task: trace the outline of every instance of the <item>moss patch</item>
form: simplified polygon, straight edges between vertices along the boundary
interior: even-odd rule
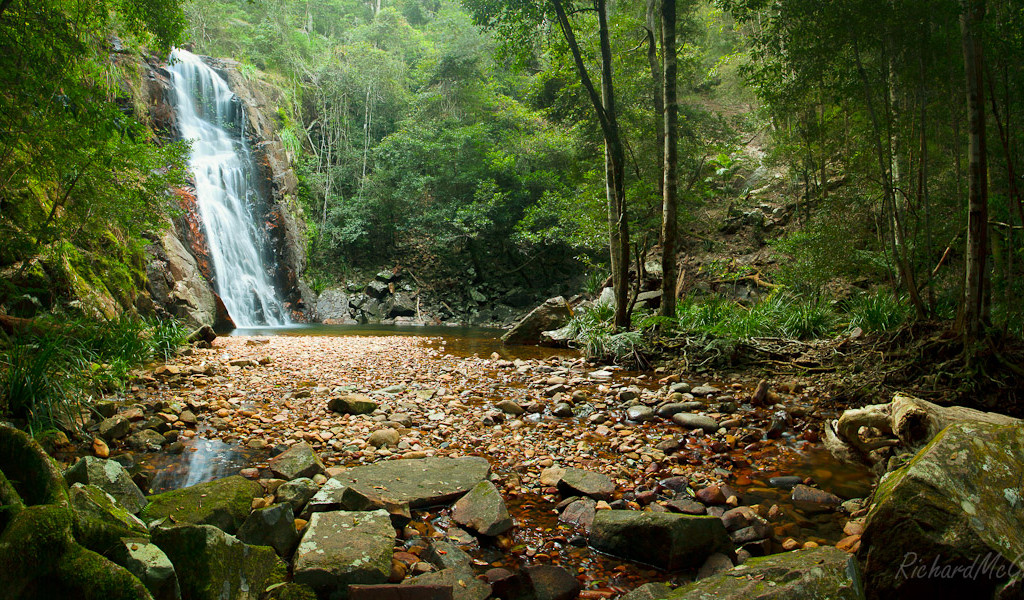
[[[149,523],[162,518],[170,518],[175,523],[214,525],[228,533],[234,533],[241,525],[250,512],[252,500],[262,494],[262,487],[256,482],[248,480],[240,476],[233,476],[148,497],[149,503],[139,515],[144,522]]]

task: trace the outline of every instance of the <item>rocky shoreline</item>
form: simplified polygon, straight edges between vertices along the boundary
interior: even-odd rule
[[[90,451],[62,473],[52,466],[49,497],[13,487],[25,501],[0,534],[0,564],[11,574],[41,513],[60,513],[68,523],[51,566],[23,572],[9,587],[26,597],[42,597],[43,581],[86,590],[81,580],[51,579],[68,553],[91,552],[129,572],[120,581],[139,598],[138,580],[154,598],[601,598],[747,598],[770,589],[768,597],[880,598],[908,583],[884,576],[903,544],[886,531],[909,519],[899,483],[916,481],[937,469],[885,480],[886,498],[871,505],[864,486],[846,486],[823,464],[799,474],[779,466],[816,448],[816,420],[829,416],[810,387],[796,380],[766,389],[748,382],[686,382],[681,375],[632,373],[590,365],[569,353],[523,358],[458,355],[457,340],[402,337],[282,338],[220,338],[140,377],[126,403],[104,405],[86,428],[95,437]],[[195,438],[216,439],[252,450],[252,463],[207,483],[149,495],[148,457],[192,452]],[[961,533],[967,551],[1002,542]],[[0,467],[10,477],[13,442],[3,442]],[[39,463],[52,464],[32,442],[22,441]],[[951,509],[946,525],[961,532],[964,524]],[[20,438],[5,427],[4,440]]]

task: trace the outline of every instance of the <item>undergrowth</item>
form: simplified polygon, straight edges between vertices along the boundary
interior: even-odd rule
[[[572,344],[584,351],[588,357],[622,363],[640,363],[651,347],[651,341],[655,336],[692,335],[729,340],[743,340],[753,338],[779,338],[803,340],[826,338],[859,328],[866,332],[881,332],[893,330],[907,320],[909,313],[905,300],[884,292],[860,293],[840,302],[818,294],[801,296],[780,288],[758,303],[750,307],[718,297],[696,299],[684,298],[678,304],[675,318],[662,317],[648,310],[635,311],[632,317],[632,331],[617,332],[612,325],[613,308],[610,304],[600,303],[577,310],[565,330]]]
[[[124,316],[116,319],[101,321],[83,319],[75,320],[38,319],[31,331],[0,338],[0,415],[25,420],[30,430],[37,431],[54,427],[65,430],[75,430],[78,415],[91,399],[109,392],[122,389],[132,369],[150,359],[166,359],[174,355],[187,341],[189,332],[175,320],[150,320]]]

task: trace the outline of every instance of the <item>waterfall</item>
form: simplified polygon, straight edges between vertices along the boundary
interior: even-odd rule
[[[216,289],[233,321],[240,327],[289,325],[290,320],[275,290],[263,260],[265,248],[264,238],[251,209],[257,196],[253,180],[254,163],[244,137],[245,123],[243,108],[229,88],[225,80],[195,55],[185,50],[174,49],[168,69],[171,75],[178,128],[182,139],[193,142],[188,166],[194,176],[198,210],[203,223],[213,266]]]

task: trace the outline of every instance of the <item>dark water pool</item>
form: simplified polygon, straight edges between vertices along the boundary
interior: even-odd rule
[[[494,328],[459,326],[411,325],[363,324],[340,325],[310,324],[298,324],[285,327],[263,327],[234,329],[229,336],[373,336],[410,336],[434,338],[433,345],[455,356],[466,357],[475,355],[487,357],[494,353],[506,359],[545,359],[555,356],[576,358],[581,354],[573,349],[503,344],[500,339],[506,330]]]

